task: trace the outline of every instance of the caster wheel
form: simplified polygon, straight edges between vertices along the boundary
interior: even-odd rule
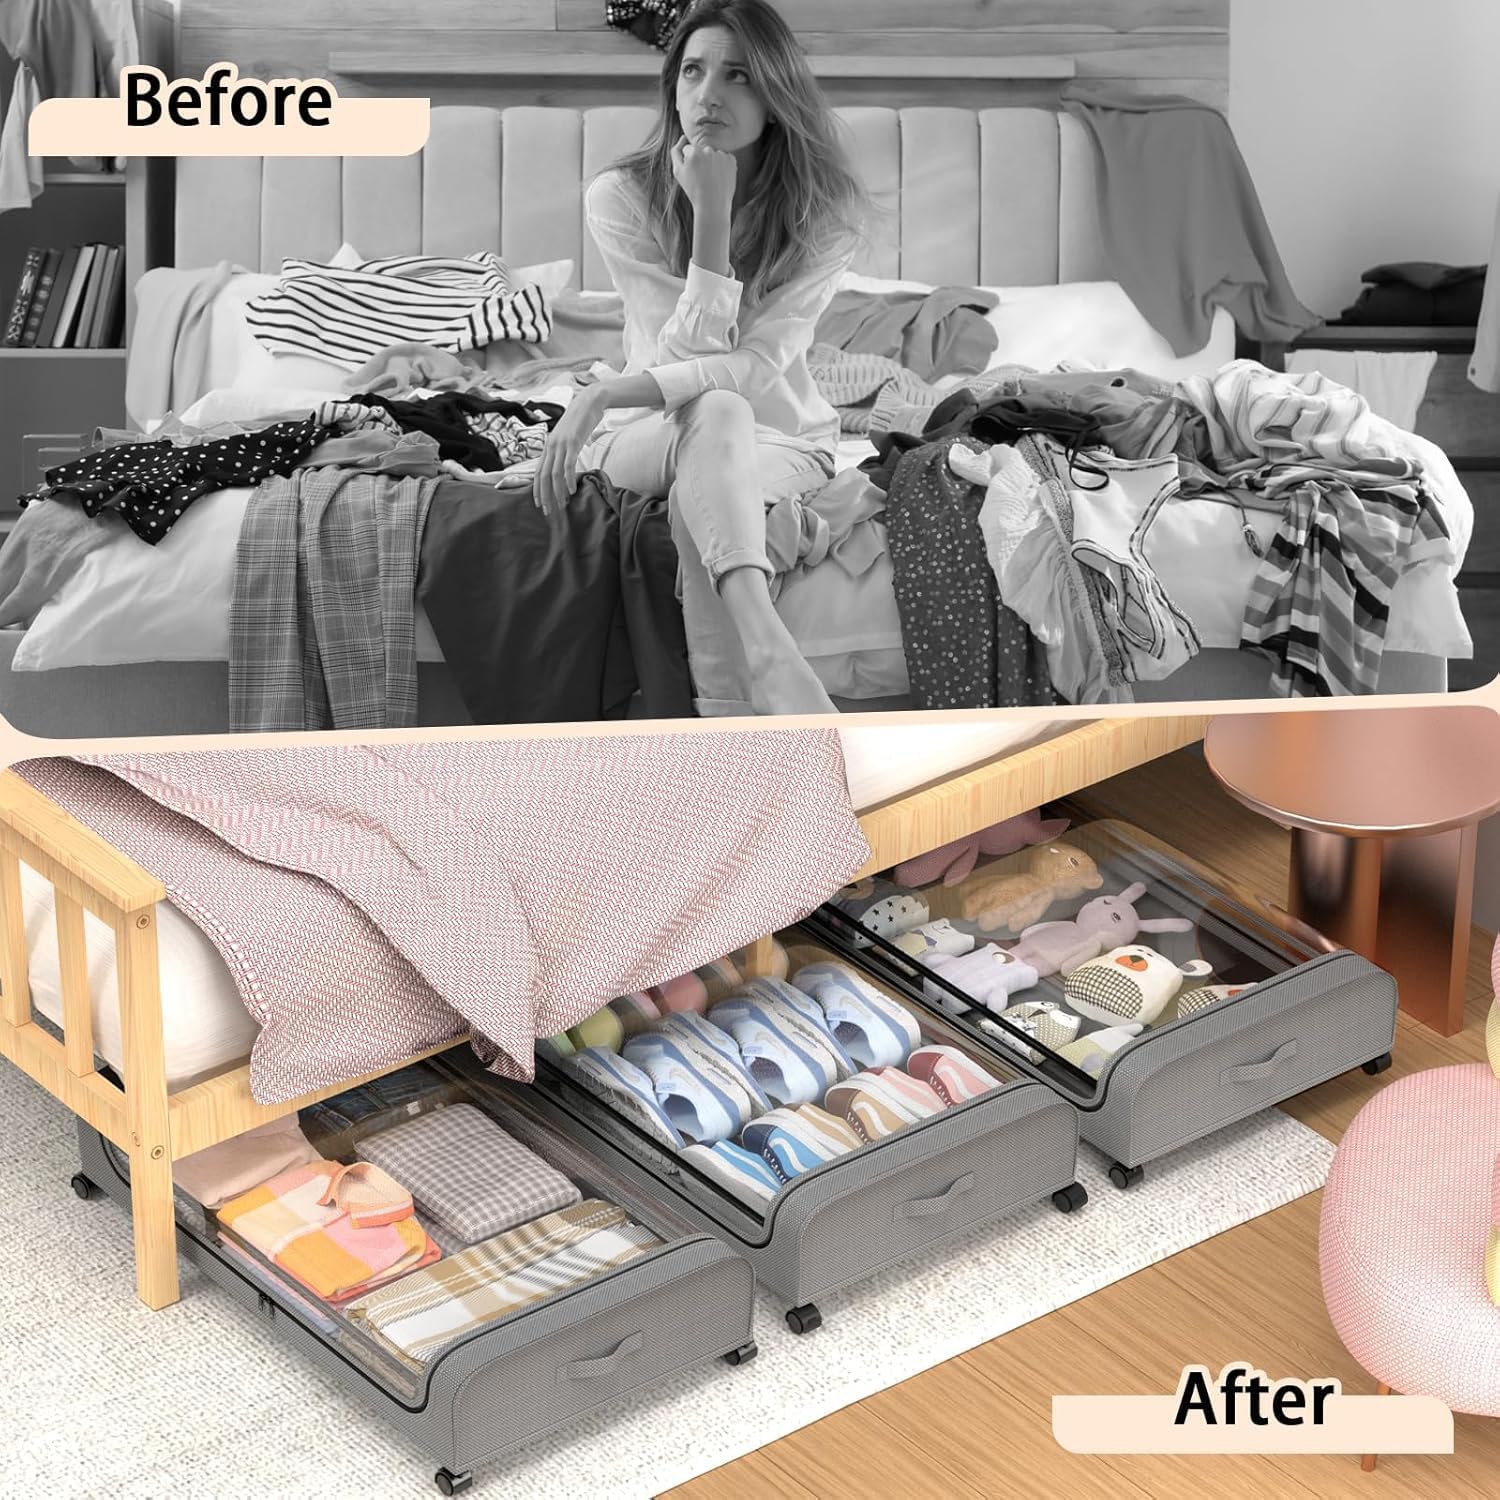
[[[730,1366],[735,1367],[745,1364],[754,1359],[758,1352],[758,1347],[755,1341],[751,1340],[738,1348],[730,1351],[722,1356],[723,1361]]]
[[[1054,1192],[1051,1201],[1058,1211],[1065,1214],[1070,1213],[1084,1206],[1088,1200],[1087,1190],[1079,1183],[1075,1182]]]
[[[92,1181],[82,1173],[76,1173],[71,1179],[72,1190],[79,1199],[86,1201],[100,1197],[100,1191]]]
[[[1375,1076],[1390,1068],[1392,1064],[1392,1053],[1386,1052],[1377,1057],[1366,1062],[1361,1065],[1362,1071],[1368,1075]]]
[[[1116,1161],[1109,1167],[1109,1178],[1116,1188],[1123,1191],[1131,1188],[1142,1182],[1144,1175],[1144,1166],[1127,1167]]]
[[[793,1333],[801,1335],[815,1331],[822,1323],[822,1316],[815,1305],[808,1303],[789,1309],[785,1315],[785,1321]]]
[[[465,1471],[457,1475],[444,1468],[437,1471],[435,1477],[436,1486],[443,1495],[450,1496],[462,1493],[470,1489],[473,1483],[472,1471]]]

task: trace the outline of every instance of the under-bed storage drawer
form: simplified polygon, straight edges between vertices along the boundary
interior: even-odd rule
[[[808,921],[829,945],[913,998],[942,1008],[973,1043],[1046,1084],[1078,1110],[1081,1138],[1114,1157],[1113,1179],[1122,1187],[1140,1179],[1140,1165],[1352,1068],[1387,1064],[1396,1026],[1397,989],[1391,976],[1360,956],[1338,950],[1274,909],[1257,910],[1218,887],[1188,860],[1125,822],[1084,817],[1064,806],[1073,824],[1049,842],[979,863],[963,880],[905,888],[869,883],[847,892]]]
[[[984,1063],[993,1087],[785,1181],[769,1201],[755,1202],[732,1192],[617,1112],[539,1047],[536,1089],[573,1121],[579,1136],[687,1217],[721,1238],[752,1263],[760,1281],[793,1306],[787,1321],[799,1333],[819,1324],[814,1300],[1024,1204],[1048,1200],[1065,1213],[1083,1206],[1087,1197],[1076,1182],[1077,1114],[1052,1091],[1020,1075],[1009,1061],[993,1057]],[[896,989],[867,974],[864,981],[913,1013],[925,1043],[973,1051],[942,1015],[902,1000]],[[837,954],[800,927],[779,935],[794,967],[837,960]]]
[[[467,1471],[638,1390],[720,1355],[737,1364],[753,1355],[754,1276],[751,1266],[720,1240],[704,1235],[577,1140],[552,1127],[527,1091],[471,1086],[488,1075],[435,1062],[422,1065],[447,1104],[471,1103],[572,1181],[586,1201],[603,1199],[660,1242],[612,1268],[524,1305],[418,1361],[406,1356],[394,1341],[312,1293],[222,1229],[210,1212],[197,1228],[179,1208],[179,1247],[216,1285],[260,1312],[283,1337],[424,1446],[441,1467],[438,1483],[461,1486]],[[84,1174],[129,1208],[128,1167],[120,1152],[79,1122]],[[351,1141],[319,1147],[330,1154]],[[357,1130],[349,1156],[359,1157]],[[404,1277],[385,1284],[399,1290]]]

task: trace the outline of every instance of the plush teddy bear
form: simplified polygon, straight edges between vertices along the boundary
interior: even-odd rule
[[[1037,922],[1054,902],[1098,889],[1103,880],[1091,856],[1066,843],[1053,843],[1031,849],[1025,871],[981,878],[963,892],[962,915],[988,932],[1008,931],[1019,936],[1023,929]]]
[[[979,856],[1002,857],[1056,838],[1069,828],[1068,818],[1044,819],[1033,809],[896,866],[893,875],[898,883],[908,886],[924,886],[939,880],[945,888],[956,885],[972,873]]]
[[[1141,932],[1189,932],[1194,924],[1183,918],[1141,919],[1133,906],[1146,892],[1145,884],[1136,882],[1117,895],[1097,897],[1085,904],[1072,920],[1036,924],[1025,929],[1011,951],[1019,959],[1034,966],[1042,977],[1055,974],[1065,977],[1078,966],[1116,946],[1132,943]]]
[[[1065,980],[1064,991],[1068,1006],[1083,1016],[1106,1024],[1129,1023],[1152,1024],[1177,994],[1185,977],[1201,977],[1211,973],[1211,965],[1199,959],[1180,966],[1151,948],[1140,945],[1126,945],[1077,966]]]
[[[927,967],[961,990],[978,1004],[997,1012],[1009,1006],[1011,994],[1036,986],[1039,978],[1034,968],[1015,959],[1011,953],[991,942],[962,955],[933,954],[926,961]],[[956,1001],[947,990],[929,981],[925,987],[927,995],[949,1012],[962,1014],[967,1008]]]

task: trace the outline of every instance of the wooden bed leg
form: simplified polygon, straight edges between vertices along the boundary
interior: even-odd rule
[[[775,946],[774,936],[767,936],[747,946],[746,951],[746,978],[767,977],[773,975]]]
[[[131,1184],[138,1296],[149,1307],[156,1311],[178,1300],[179,1290],[172,1183],[170,1114],[163,1044],[155,915],[154,909],[122,912],[115,923],[117,970],[124,1049],[124,1093],[130,1133]]]
[[[1376,1469],[1377,1461],[1377,1454],[1367,1454],[1362,1457],[1361,1468],[1363,1472],[1372,1472]],[[1383,1396],[1390,1394],[1393,1387],[1382,1381],[1377,1381],[1377,1394]]]

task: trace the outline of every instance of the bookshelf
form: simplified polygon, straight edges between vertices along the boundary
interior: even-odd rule
[[[66,461],[70,445],[79,450],[94,428],[127,426],[124,398],[127,354],[125,347],[0,347],[0,536],[8,530],[18,512],[17,495],[41,479],[36,469],[43,454],[49,463]],[[31,246],[58,250],[87,245],[119,246],[127,308],[131,286],[154,259],[137,225],[144,178],[141,162],[122,173],[84,170],[64,158],[43,162],[45,189],[29,208],[0,214],[0,337]],[[171,0],[134,0],[142,60],[170,70],[176,17]],[[8,107],[14,66],[0,52],[0,117]]]

